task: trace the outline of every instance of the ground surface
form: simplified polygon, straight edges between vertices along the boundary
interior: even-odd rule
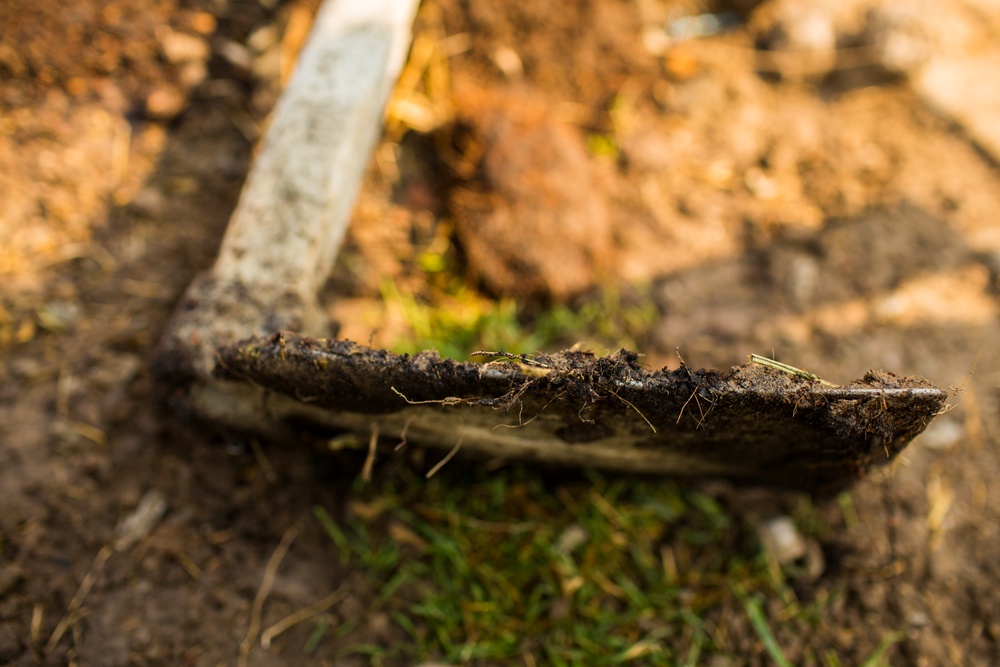
[[[904,81],[870,62],[818,76],[755,72],[753,45],[769,40],[763,5],[729,34],[651,52],[642,35],[667,20],[670,4],[599,1],[557,11],[542,3],[427,2],[421,11],[411,67],[400,86],[329,293],[330,312],[344,337],[405,349],[432,345],[457,357],[483,346],[529,352],[582,342],[600,352],[623,343],[642,351],[649,366],[677,365],[676,347],[690,365],[726,367],[758,351],[845,383],[877,367],[965,388],[948,412],[889,469],[829,502],[707,485],[535,471],[496,462],[450,466],[425,482],[420,451],[394,455],[376,466],[370,485],[358,481],[364,456],[307,452],[293,443],[257,443],[188,427],[158,409],[146,363],[173,307],[195,272],[209,266],[266,119],[313,9],[307,4],[160,1],[14,3],[3,0],[0,58],[0,662],[6,664],[406,664],[429,659],[480,664],[766,664],[778,654],[794,664],[994,664],[1000,654],[1000,499],[992,477],[1000,470],[999,174],[995,163],[956,127],[929,111]],[[791,514],[814,554],[781,567],[761,548],[754,525],[775,512]],[[318,601],[325,603],[262,649],[257,637],[283,618]],[[165,502],[167,512],[145,526],[129,523],[144,497]]]

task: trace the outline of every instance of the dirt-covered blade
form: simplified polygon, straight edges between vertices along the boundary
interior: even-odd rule
[[[755,363],[724,371],[680,369],[652,371],[640,367],[637,354],[621,351],[605,357],[574,351],[528,357],[506,355],[484,364],[443,359],[433,352],[402,356],[344,341],[313,339],[280,333],[269,338],[253,338],[220,350],[215,373],[220,386],[201,388],[200,404],[214,403],[219,414],[230,408],[241,412],[228,418],[249,427],[306,427],[312,434],[331,435],[346,429],[369,433],[375,423],[382,436],[421,445],[453,449],[460,441],[462,450],[498,456],[636,472],[719,477],[826,492],[841,488],[895,457],[944,407],[948,394],[925,380],[872,371],[850,385],[838,386]],[[235,392],[233,381],[245,385]],[[248,392],[260,394],[254,402]]]

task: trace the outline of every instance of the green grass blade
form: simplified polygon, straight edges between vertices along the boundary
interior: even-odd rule
[[[755,598],[737,593],[757,634],[763,643],[766,650],[778,667],[791,667],[791,663],[786,659],[768,625],[759,601]]]
[[[872,654],[862,663],[861,667],[881,667],[886,664],[884,661],[886,652],[896,643],[905,638],[905,633],[901,632],[893,632],[886,636]]]

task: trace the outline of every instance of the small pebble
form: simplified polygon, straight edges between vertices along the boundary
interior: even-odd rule
[[[789,572],[794,576],[809,581],[816,581],[825,570],[825,560],[819,543],[811,538],[804,537],[794,524],[791,518],[785,515],[781,515],[758,522],[757,529],[760,540],[766,552],[777,565],[789,568]]]
[[[762,543],[769,554],[780,564],[785,564],[804,557],[808,551],[805,541],[794,524],[790,517],[782,515],[766,519],[759,524],[758,530]]]
[[[953,419],[945,419],[939,418],[930,424],[926,430],[918,437],[917,442],[923,446],[936,451],[947,451],[955,447],[962,439],[964,435],[964,428],[959,422]]]
[[[169,120],[176,117],[187,107],[188,99],[184,93],[173,86],[164,85],[158,87],[151,92],[146,101],[146,116],[155,120]]]
[[[215,47],[218,53],[228,62],[232,65],[244,71],[249,71],[253,62],[253,57],[250,50],[242,44],[232,40],[222,38],[215,41]]]
[[[208,71],[205,63],[199,61],[185,64],[181,69],[179,75],[179,80],[183,87],[190,90],[203,82],[208,75]]]
[[[572,524],[561,533],[556,542],[555,550],[561,554],[567,556],[579,547],[583,545],[589,539],[589,535],[585,529],[578,524]]]
[[[512,79],[519,78],[523,73],[523,64],[521,58],[512,48],[501,46],[494,51],[491,58],[496,67],[508,78]]]
[[[194,62],[204,62],[209,58],[211,51],[209,45],[203,38],[188,34],[174,31],[169,29],[156,32],[160,41],[161,51],[168,62],[176,65]]]

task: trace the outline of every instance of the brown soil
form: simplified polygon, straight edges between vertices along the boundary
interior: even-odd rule
[[[352,231],[333,281],[344,305],[330,304],[345,337],[386,345],[399,330],[374,299],[385,275],[420,297],[428,280],[416,259],[439,238],[455,239],[469,279],[494,294],[562,299],[609,281],[647,284],[663,316],[644,346],[649,367],[676,366],[676,345],[693,365],[725,368],[754,351],[793,362],[842,383],[870,367],[927,377],[939,386],[964,385],[955,408],[904,453],[894,471],[855,488],[859,527],[830,538],[826,551],[842,554],[816,586],[839,591],[817,636],[861,659],[893,628],[907,634],[889,653],[895,664],[992,664],[1000,654],[1000,497],[991,477],[1000,467],[1000,232],[1000,177],[994,163],[946,121],[926,110],[905,84],[873,66],[836,72],[819,81],[767,80],[754,71],[752,29],[680,45],[657,57],[644,50],[640,34],[666,19],[666,6],[599,1],[566,8],[527,1],[513,6],[441,0],[424,4],[416,31],[446,51],[451,85],[419,88],[432,120],[424,125],[394,115],[361,194]],[[211,262],[287,64],[313,5],[155,0],[1,2],[0,62],[0,478],[0,662],[7,664],[232,664],[239,656],[266,564],[288,528],[298,526],[314,506],[339,507],[357,468],[292,447],[274,447],[186,426],[158,407],[146,361],[185,285]],[[334,590],[346,575],[331,560],[327,537],[309,523],[288,553],[264,611],[266,625]],[[359,623],[338,642],[391,642],[399,634],[382,614],[365,615],[368,584],[361,582],[335,613]],[[169,509],[152,531],[117,549],[122,526],[149,490],[157,490]],[[250,664],[301,664],[308,631],[297,627],[286,644],[250,653]],[[732,647],[753,645],[752,628],[730,627]],[[329,641],[308,658],[333,662],[337,647]],[[801,647],[783,637],[790,658],[801,658]]]
[[[652,372],[640,366],[638,353],[622,350],[603,357],[579,350],[527,357],[500,353],[490,365],[442,359],[435,350],[409,356],[363,347],[349,341],[322,341],[280,332],[265,339],[253,338],[220,350],[216,376],[262,390],[256,403],[275,421],[280,421],[277,394],[329,411],[378,416],[381,433],[419,445],[440,445],[426,431],[428,421],[440,419],[452,426],[443,430],[449,447],[458,423],[466,430],[478,421],[483,432],[462,437],[473,452],[485,440],[503,440],[495,431],[500,424],[514,432],[515,441],[536,438],[541,441],[528,460],[554,463],[544,455],[566,442],[575,465],[651,473],[668,471],[687,477],[718,475],[746,484],[767,484],[829,497],[866,475],[873,467],[887,464],[944,409],[948,394],[921,378],[898,378],[887,372],[865,374],[865,378],[841,388],[753,363],[722,372],[682,368]],[[305,445],[312,434],[321,445],[339,434],[324,422],[291,436]],[[611,449],[619,466],[591,454],[594,448]],[[403,434],[389,433],[389,414],[406,424]],[[682,456],[684,461],[665,468],[654,456]],[[303,423],[304,413],[283,421]]]

